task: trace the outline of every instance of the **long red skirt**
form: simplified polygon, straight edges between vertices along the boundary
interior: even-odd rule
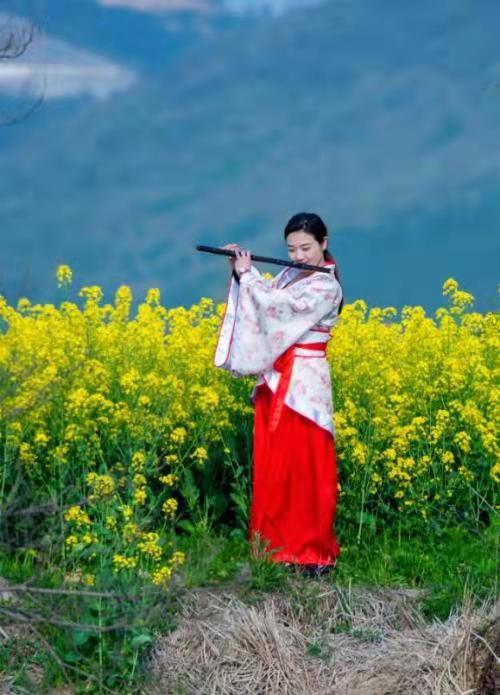
[[[333,529],[337,497],[337,471],[334,438],[330,433],[285,405],[277,428],[274,433],[269,432],[269,415],[272,392],[265,383],[257,388],[255,399],[253,493],[250,517],[250,537],[253,542],[258,538],[270,553],[270,558],[276,562],[328,565],[335,564],[335,559],[340,551]]]

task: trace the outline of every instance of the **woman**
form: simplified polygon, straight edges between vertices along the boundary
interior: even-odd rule
[[[250,538],[264,543],[272,561],[300,565],[309,573],[319,574],[329,570],[335,563],[339,548],[333,531],[337,494],[337,479],[332,394],[329,368],[325,354],[331,328],[336,323],[343,304],[343,294],[334,260],[327,250],[327,229],[320,217],[311,213],[301,213],[290,218],[284,232],[291,261],[330,267],[331,273],[318,272],[287,268],[271,280],[266,279],[251,265],[250,252],[230,243],[225,247],[237,251],[231,262],[233,269],[225,315],[222,323],[215,355],[215,365],[229,370],[237,376],[249,374],[260,375],[251,397],[255,403],[253,490],[250,519]]]

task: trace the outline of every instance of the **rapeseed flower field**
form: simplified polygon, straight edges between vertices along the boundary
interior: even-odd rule
[[[24,508],[51,505],[53,512],[30,531],[46,542],[34,545],[33,554],[65,569],[67,581],[98,587],[103,576],[135,577],[157,586],[166,585],[185,558],[172,541],[174,531],[205,513],[217,522],[245,527],[250,473],[252,409],[249,399],[253,378],[236,379],[213,366],[213,354],[224,306],[206,298],[190,308],[164,308],[158,289],[151,289],[133,313],[131,288],[120,286],[112,303],[106,303],[100,286],[82,287],[79,302],[63,301],[58,305],[34,304],[24,297],[14,307],[0,297],[0,422],[1,470],[0,509],[14,516]],[[405,306],[399,315],[394,307],[369,308],[363,299],[346,305],[329,345],[335,409],[336,444],[340,470],[339,523],[351,524],[359,536],[382,525],[420,529],[450,525],[479,526],[498,511],[497,496],[500,479],[498,366],[499,316],[472,312],[473,297],[450,278],[442,285],[446,305],[429,317],[420,306]],[[63,294],[72,282],[72,270],[60,265],[56,278]],[[18,530],[10,526],[10,542],[15,544]]]

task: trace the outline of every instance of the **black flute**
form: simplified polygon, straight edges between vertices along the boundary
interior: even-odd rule
[[[310,264],[294,262],[289,260],[278,259],[276,258],[251,254],[251,259],[255,261],[300,269],[326,273],[331,273],[332,269],[328,267],[311,265]],[[233,250],[203,245],[197,245],[196,250],[203,252],[231,257],[235,257],[236,255],[235,251]]]

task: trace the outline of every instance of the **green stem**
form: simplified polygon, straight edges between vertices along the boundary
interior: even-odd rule
[[[5,490],[6,477],[7,469],[7,433],[6,428],[4,429],[5,435],[5,440],[3,450],[3,459],[2,478],[0,494],[0,510],[3,509],[4,496]]]
[[[139,648],[134,651],[133,663],[129,679],[130,683],[132,683],[135,673],[136,667],[138,662]]]
[[[103,642],[102,621],[102,597],[99,597],[98,602],[99,610],[98,608],[99,616],[98,614],[99,637],[99,681],[101,689],[103,684]]]
[[[360,544],[361,540],[361,536],[363,523],[363,516],[365,501],[366,487],[366,483],[367,473],[365,473],[365,479],[362,488],[362,496],[360,513],[359,518],[359,523],[357,539],[357,543]]]

